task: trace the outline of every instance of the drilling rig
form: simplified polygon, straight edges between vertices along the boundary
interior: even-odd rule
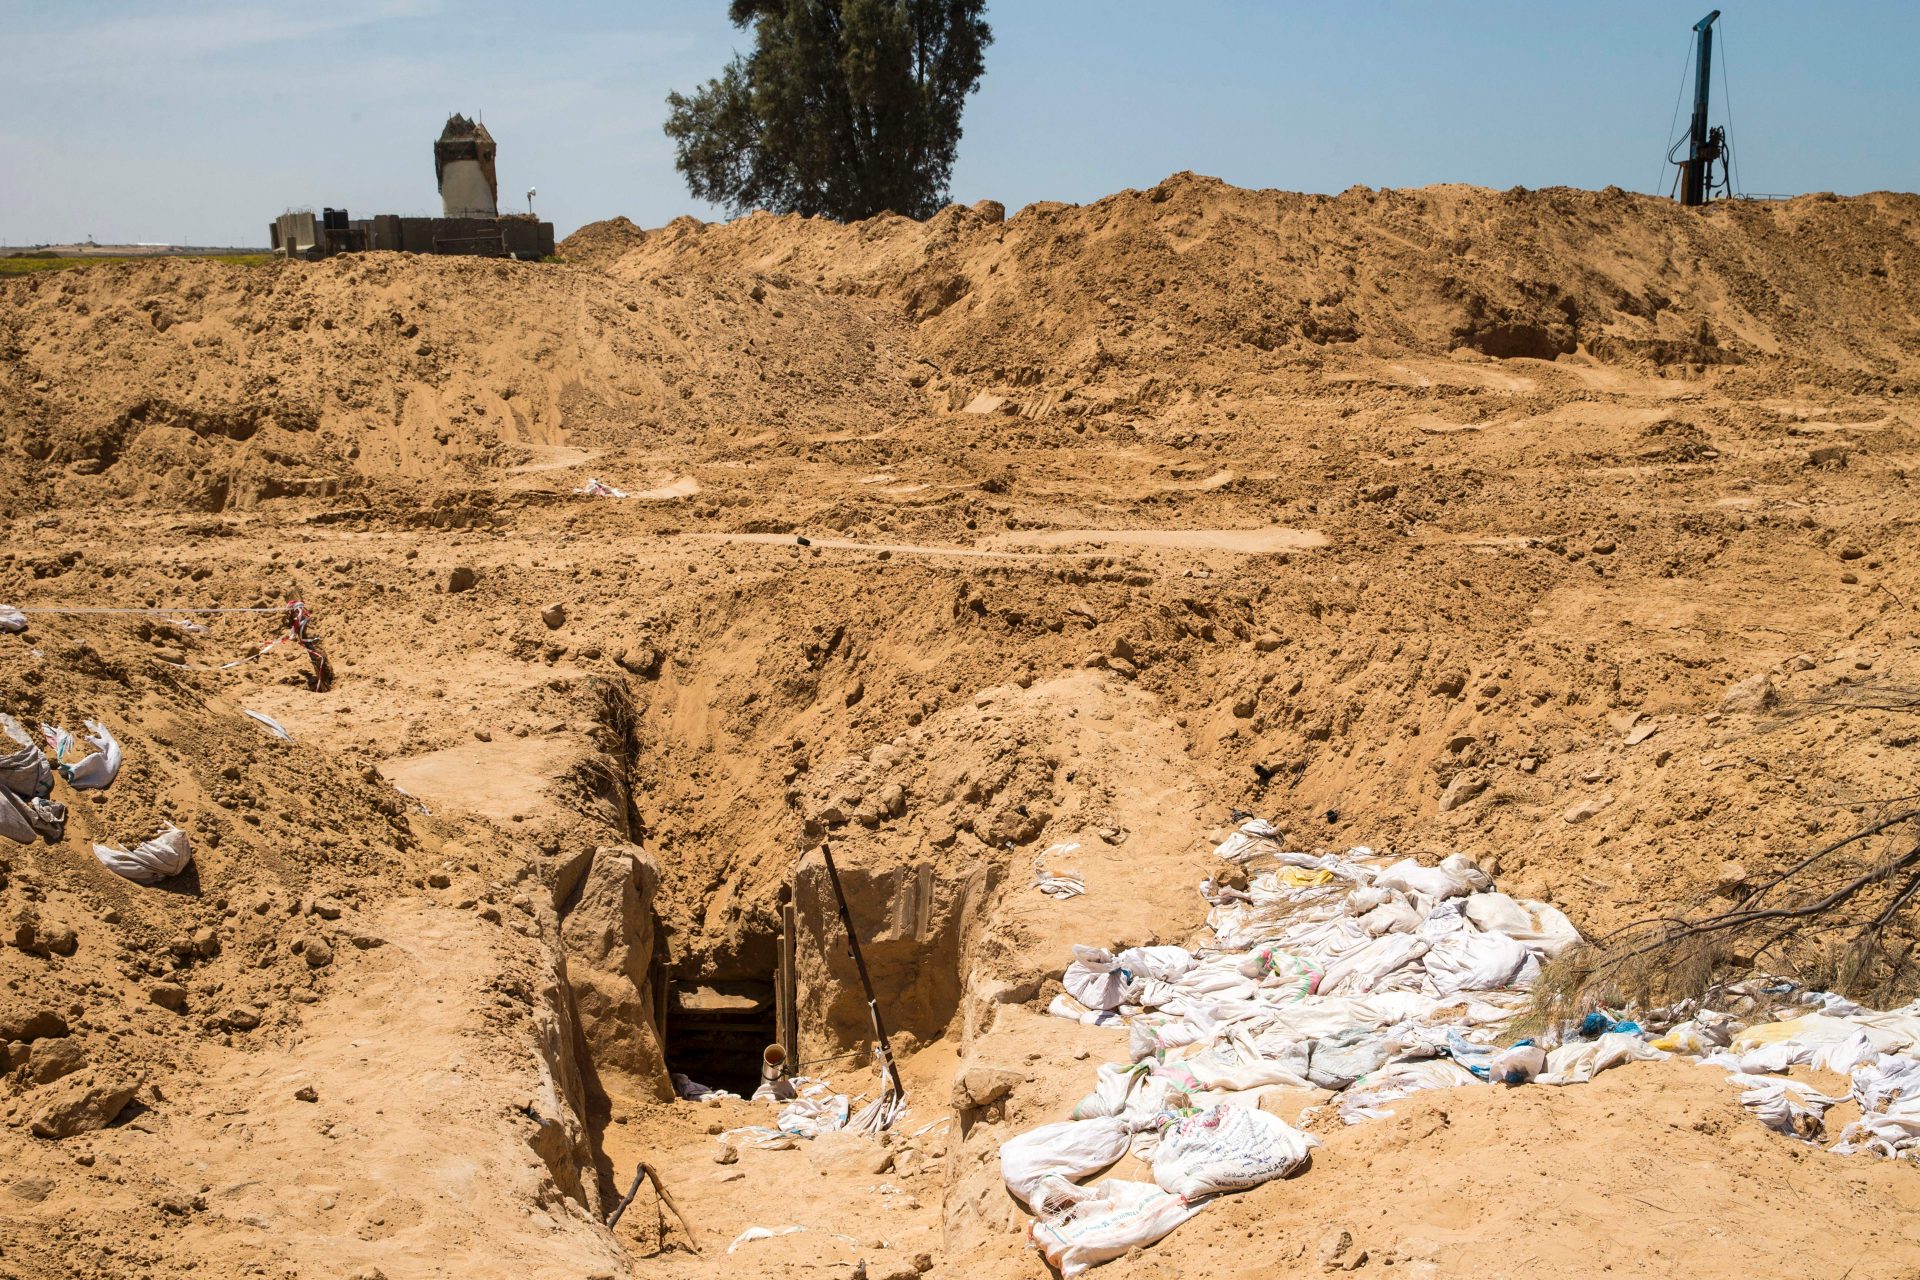
[[[1684,158],[1675,158],[1683,142],[1675,142],[1669,150],[1668,161],[1679,166],[1679,199],[1683,206],[1703,206],[1718,192],[1723,195],[1732,194],[1728,170],[1729,146],[1723,126],[1709,127],[1708,120],[1714,25],[1721,13],[1717,8],[1694,25],[1696,53],[1694,102]],[[1714,180],[1714,167],[1717,162],[1720,169],[1718,184]]]

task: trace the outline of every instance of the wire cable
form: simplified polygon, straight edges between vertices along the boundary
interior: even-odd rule
[[[1679,87],[1669,128],[1669,145],[1666,152],[1666,165],[1674,165],[1673,154],[1677,142],[1675,137],[1679,110],[1685,96],[1687,71],[1694,59],[1694,48],[1698,38],[1697,32],[1690,41],[1683,63]],[[1658,195],[1658,179],[1652,193]],[[1663,166],[1661,176],[1666,176],[1666,170]]]
[[[1723,102],[1727,120],[1726,132],[1729,136],[1735,133],[1733,110],[1731,106],[1730,79],[1723,26],[1721,30],[1719,51],[1720,75]],[[1728,171],[1729,195],[1737,195],[1744,190],[1738,175],[1737,161],[1730,143],[1725,148]]]
[[[21,608],[22,614],[284,614],[287,604],[274,604],[268,608],[170,608],[164,604],[158,608],[106,608],[100,606],[62,606],[55,605],[48,608]]]

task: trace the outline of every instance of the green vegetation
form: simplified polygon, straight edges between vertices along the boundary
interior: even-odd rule
[[[978,86],[991,33],[982,15],[985,0],[732,0],[728,14],[736,27],[753,29],[755,48],[690,96],[671,92],[665,132],[676,142],[676,165],[694,195],[740,214],[757,208],[854,221],[886,212],[928,218],[946,202],[965,98]]]
[[[0,277],[14,276],[115,263],[167,261],[192,258],[250,267],[261,265],[274,259],[274,255],[265,253],[226,255],[152,255],[130,256],[96,255],[66,257],[54,256],[0,256]]]

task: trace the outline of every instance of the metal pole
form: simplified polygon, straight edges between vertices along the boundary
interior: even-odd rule
[[[898,1095],[904,1095],[904,1088],[890,1049],[890,1044],[867,968],[859,946],[848,904],[828,844],[822,841],[821,852],[846,936],[849,953],[853,960],[867,1001],[878,1046],[891,1089]]]
[[[1688,158],[1683,172],[1682,204],[1688,206],[1697,206],[1706,203],[1707,156],[1712,40],[1712,27],[1720,12],[1716,9],[1694,26],[1698,36],[1698,61],[1696,71],[1696,91],[1690,130]]]

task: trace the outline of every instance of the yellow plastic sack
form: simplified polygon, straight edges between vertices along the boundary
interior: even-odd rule
[[[1834,1020],[1818,1015],[1807,1015],[1799,1018],[1752,1025],[1739,1032],[1732,1040],[1731,1048],[1736,1053],[1743,1053],[1768,1045],[1780,1043],[1813,1030],[1820,1024]]]
[[[1288,888],[1301,888],[1322,886],[1332,882],[1334,878],[1332,872],[1324,868],[1312,870],[1293,867],[1284,867],[1276,874],[1280,886]]]
[[[1696,1055],[1706,1055],[1716,1046],[1710,1046],[1695,1024],[1683,1023],[1672,1028],[1668,1033],[1650,1041],[1652,1047],[1671,1053],[1675,1052]]]

